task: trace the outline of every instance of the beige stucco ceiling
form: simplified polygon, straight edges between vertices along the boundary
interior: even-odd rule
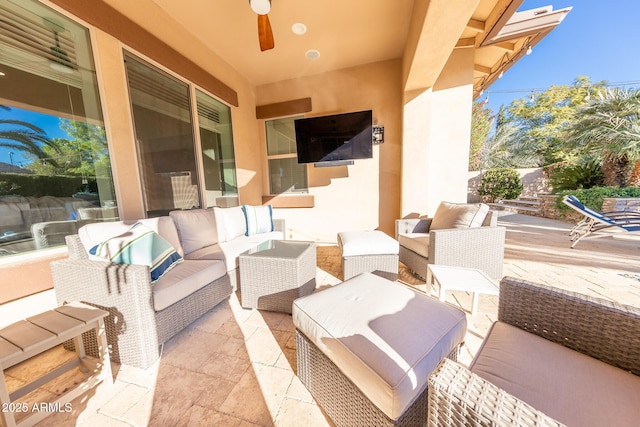
[[[474,92],[476,96],[495,79],[500,68],[505,70],[524,54],[527,45],[535,45],[547,32],[541,32],[495,45],[486,42],[486,36],[495,27],[501,27],[520,5],[523,0],[461,0],[453,3],[447,0],[273,0],[269,16],[275,41],[275,49],[261,52],[258,41],[257,16],[251,9],[248,0],[103,0],[180,52],[189,51],[188,38],[173,36],[172,28],[180,28],[237,71],[254,86],[380,61],[404,58],[406,90],[432,85],[453,49],[474,48],[475,52]],[[292,32],[292,25],[299,21],[308,27],[305,35],[297,35]],[[314,61],[307,59],[304,53],[311,49],[319,50],[320,58]],[[505,54],[513,60],[505,64]]]

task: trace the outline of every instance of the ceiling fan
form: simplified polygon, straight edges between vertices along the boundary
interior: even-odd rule
[[[259,42],[261,51],[269,50],[274,48],[274,40],[272,31],[268,16],[268,14],[271,8],[271,0],[249,0],[251,9],[258,15],[258,30]]]

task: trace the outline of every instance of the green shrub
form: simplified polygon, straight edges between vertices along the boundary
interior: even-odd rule
[[[479,184],[478,193],[483,196],[488,196],[490,201],[514,199],[520,195],[523,189],[522,181],[518,173],[515,169],[503,168],[491,169],[484,173]]]
[[[37,197],[47,196],[62,197],[69,197],[75,193],[83,189],[82,181],[82,177],[60,176],[50,176],[31,174],[22,174],[0,173],[0,196],[12,194],[18,195],[26,197],[30,196]]]
[[[594,187],[587,189],[568,190],[557,192],[559,196],[556,201],[556,207],[561,211],[567,211],[571,209],[562,202],[563,197],[570,194],[576,197],[586,206],[598,211],[602,211],[603,202],[605,198],[636,198],[640,197],[640,187],[619,187],[611,186],[609,187]]]
[[[602,171],[601,163],[592,160],[580,164],[560,167],[554,169],[550,175],[550,184],[554,192],[566,190],[585,189],[604,185],[604,175]]]

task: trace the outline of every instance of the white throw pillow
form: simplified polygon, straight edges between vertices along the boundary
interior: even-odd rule
[[[242,205],[246,221],[246,236],[270,232],[274,230],[272,215],[272,205],[262,206],[254,206]]]
[[[214,244],[218,242],[218,238],[214,213],[212,209],[194,209],[190,210],[176,210],[169,213],[176,226],[184,252],[188,254],[194,251]]]
[[[461,228],[472,228],[481,226],[489,210],[489,206],[483,203],[467,204],[460,204],[445,202],[441,202],[435,214],[431,223],[430,230]]]
[[[214,212],[218,235],[218,242],[230,241],[240,236],[245,235],[246,231],[246,221],[242,206],[225,208],[214,207]]]

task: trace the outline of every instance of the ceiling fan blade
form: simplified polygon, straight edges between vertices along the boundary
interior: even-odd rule
[[[258,30],[259,42],[261,51],[269,50],[274,48],[274,40],[272,31],[268,16],[269,15],[258,15]]]

